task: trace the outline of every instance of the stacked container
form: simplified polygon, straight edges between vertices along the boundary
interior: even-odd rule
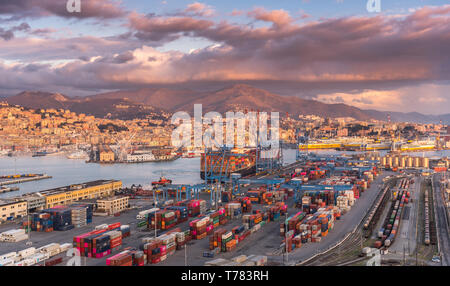
[[[82,227],[87,225],[87,208],[81,207],[74,207],[72,208],[71,209],[71,220],[73,225],[77,228]]]

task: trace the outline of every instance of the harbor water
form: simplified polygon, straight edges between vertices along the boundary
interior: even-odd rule
[[[195,184],[202,183],[199,172],[200,166],[200,158],[181,158],[177,160],[169,162],[125,164],[105,164],[87,163],[83,160],[72,159],[68,159],[64,156],[46,156],[42,157],[0,157],[0,175],[39,173],[44,173],[53,177],[48,179],[17,184],[8,186],[20,187],[19,191],[0,194],[0,198],[12,197],[26,193],[39,191],[74,184],[103,179],[114,179],[121,180],[124,186],[130,186],[133,184],[140,184],[145,187],[150,188],[151,182],[158,180],[160,176],[164,176],[172,180],[174,184]],[[441,157],[450,156],[450,150],[442,151],[416,152],[410,154],[414,156]],[[289,164],[295,161],[296,153],[296,149],[287,149],[283,151],[283,158],[284,164]],[[344,152],[332,150],[319,150],[313,151],[323,155],[332,154],[354,154],[357,152]],[[380,151],[381,155],[386,154]]]

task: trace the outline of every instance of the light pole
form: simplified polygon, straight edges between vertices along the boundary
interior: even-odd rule
[[[285,219],[285,244],[286,260],[286,264],[288,264],[288,243],[287,239],[288,235],[288,225],[287,218],[288,214],[286,210]]]
[[[187,243],[185,239],[185,246],[184,244],[185,252],[185,266],[189,266],[187,264]]]
[[[157,216],[155,211],[154,215],[155,221],[155,227],[154,225],[155,231],[155,240],[157,236]],[[154,204],[156,208],[156,200],[154,195]]]

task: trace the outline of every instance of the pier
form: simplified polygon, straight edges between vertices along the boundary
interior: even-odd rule
[[[53,177],[46,174],[36,174],[38,175],[30,176],[24,176],[22,175],[16,178],[9,176],[7,176],[11,178],[2,177],[0,180],[0,186],[15,184],[27,182],[32,181],[47,179],[51,178]]]

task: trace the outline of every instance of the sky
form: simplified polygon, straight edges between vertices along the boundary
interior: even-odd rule
[[[228,0],[206,1],[164,0],[80,0],[81,12],[68,13],[66,6],[67,0],[0,0],[0,96],[10,96],[26,90],[56,92],[72,96],[83,96],[114,90],[154,87],[188,88],[200,91],[218,89],[237,83],[246,83],[283,95],[292,95],[321,101],[327,103],[343,103],[365,109],[436,114],[450,113],[450,0],[380,0],[381,12],[367,11],[367,0]]]

